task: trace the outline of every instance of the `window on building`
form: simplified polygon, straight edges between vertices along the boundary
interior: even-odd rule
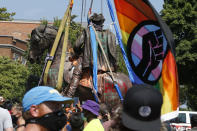
[[[16,53],[13,53],[13,60],[16,61],[20,60],[20,55]]]
[[[23,56],[21,61],[23,65],[26,65],[27,60],[26,60]]]

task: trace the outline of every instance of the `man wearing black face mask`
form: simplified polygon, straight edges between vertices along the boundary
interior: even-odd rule
[[[62,129],[65,125],[67,121],[67,119],[62,109],[62,104],[65,103],[71,103],[72,101],[72,99],[67,97],[63,97],[58,91],[50,87],[44,86],[37,86],[39,87],[35,87],[30,90],[25,94],[22,102],[24,111],[23,116],[26,121],[26,126],[24,130],[33,131],[58,131]]]

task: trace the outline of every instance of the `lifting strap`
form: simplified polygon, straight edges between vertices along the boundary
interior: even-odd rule
[[[115,80],[114,76],[112,72],[112,70],[109,64],[109,62],[107,58],[104,50],[102,46],[101,42],[95,29],[93,25],[92,28],[93,29],[96,36],[96,40],[98,41],[99,46],[101,49],[102,53],[104,56],[104,58],[110,71],[110,74],[113,82],[116,90],[118,94],[121,101],[122,103],[123,101],[123,97],[121,93],[120,89],[116,81]]]
[[[128,72],[130,81],[133,83],[134,83],[133,73],[134,75],[134,73],[129,63],[128,59],[126,55],[126,52],[125,52],[123,44],[121,39],[120,36],[118,29],[115,23],[115,18],[111,2],[110,0],[107,0],[107,2],[109,10],[113,24],[116,32],[116,36],[118,40],[118,42],[122,52],[125,64]]]
[[[91,0],[90,8],[89,8],[87,20],[88,20],[88,25],[90,33],[91,45],[93,57],[93,87],[94,85],[93,89],[94,87],[93,91],[95,99],[98,104],[99,100],[97,97],[98,95],[98,91],[97,78],[97,71],[98,73],[97,68],[97,50],[96,41],[96,37],[94,31],[92,27],[93,27],[90,20],[89,19],[91,13],[93,2],[93,0]]]
[[[92,24],[89,24],[90,35],[91,41],[91,45],[93,57],[93,82],[94,88],[97,94],[98,91],[97,78],[97,49],[96,42],[96,38],[93,28]]]
[[[68,17],[70,17],[70,13],[72,9],[73,4],[73,0],[70,0],[69,4],[62,20],[60,26],[58,30],[57,36],[56,37],[52,48],[49,56],[51,58],[53,58],[55,54],[58,44],[64,28],[65,26],[66,20],[68,24],[68,22],[70,18]],[[47,61],[47,62],[44,74],[44,78],[43,80],[45,86],[47,83],[47,79],[49,70],[52,63],[52,59],[48,60]],[[60,88],[62,88],[59,86],[63,84],[61,82],[63,81],[60,79],[64,79],[62,78],[59,78],[61,76],[58,74],[58,80],[59,80],[57,83],[59,83],[59,82],[60,81],[60,83],[61,84],[57,84],[59,89]],[[68,33],[67,28],[69,28],[67,24],[65,35],[67,38]],[[69,39],[65,38],[64,39],[64,43],[65,41],[66,43],[62,46],[66,47],[67,46],[66,41]],[[61,60],[65,59],[65,55],[64,57],[63,55],[64,58],[61,58]],[[64,66],[63,64],[63,66],[60,64],[61,67],[65,67]],[[62,54],[66,54],[64,53],[62,52]],[[62,69],[60,67],[60,69],[61,71]],[[63,71],[61,72],[63,73]],[[63,75],[62,76],[63,77]]]
[[[65,33],[63,45],[62,50],[61,59],[59,68],[58,79],[56,87],[58,91],[59,90],[60,91],[62,87],[63,78],[64,66],[66,54],[66,51],[68,43],[68,37],[70,24],[71,10],[69,10],[68,14],[68,18],[66,22]]]
[[[92,12],[93,0],[91,0],[90,6],[88,14],[88,19],[89,17],[89,16]]]
[[[120,90],[119,85],[118,87],[117,82],[115,82],[114,76],[112,72],[111,68],[109,64],[109,62],[106,56],[100,40],[96,31],[92,23],[89,19],[89,17],[91,13],[92,6],[93,0],[92,0],[90,6],[88,14],[88,22],[90,33],[91,40],[91,44],[93,55],[93,83],[94,87],[93,91],[96,101],[98,102],[97,94],[98,90],[97,83],[97,52],[96,39],[98,42],[100,47],[103,54],[108,67],[109,68],[113,83],[121,101],[122,103],[123,101],[123,97]]]

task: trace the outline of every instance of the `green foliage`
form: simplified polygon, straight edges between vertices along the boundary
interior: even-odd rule
[[[39,63],[35,63],[31,64],[28,60],[27,65],[28,69],[30,73],[30,74],[27,81],[27,90],[32,88],[38,85],[39,80],[43,70],[45,62],[45,59],[47,55],[48,51],[48,50],[47,48],[41,57],[41,59]]]
[[[181,85],[180,88],[180,105],[186,103],[187,103],[187,107],[188,106],[187,110],[196,110],[197,108],[197,96],[196,98],[197,91],[195,87],[194,86],[190,84],[191,85]]]
[[[117,72],[121,72],[128,75],[128,72],[124,61],[123,56],[121,52],[121,50],[119,46],[117,46],[117,57],[118,55],[117,63],[118,67]]]
[[[80,33],[82,29],[81,24],[75,22],[74,20],[77,16],[76,15],[72,15],[71,18],[70,26],[69,31],[69,40],[71,43],[73,45],[80,34]],[[56,26],[58,29],[61,23],[61,19],[57,19],[59,18],[57,17],[54,18],[53,26]],[[45,19],[42,19],[41,22],[41,24],[43,24],[47,25],[48,23],[49,22]]]
[[[4,57],[0,57],[0,95],[1,95],[7,99],[14,99],[21,100],[25,91],[27,78],[28,78],[29,73],[28,68],[18,62],[16,62],[8,58]]]
[[[61,23],[61,19],[57,19],[59,18],[57,17],[54,18],[53,26],[55,26],[59,28],[59,27]]]
[[[188,103],[193,103],[188,105],[197,111],[197,100],[194,101],[193,97],[196,95],[197,85],[196,81],[197,75],[197,70],[196,66],[197,62],[197,2],[194,0],[189,0],[191,1],[185,0],[164,0],[164,8],[161,12],[163,18],[170,27],[173,33],[175,39],[176,49],[176,58],[178,67],[179,79],[181,85],[186,85],[188,93]],[[179,96],[182,97],[184,96]]]
[[[188,89],[187,85],[180,85],[180,89],[179,93],[181,97],[180,96],[179,102],[180,100],[180,105],[184,104],[188,98],[187,99],[188,95]]]
[[[196,110],[197,108],[197,98],[196,93],[197,95],[197,91],[196,87],[192,86],[194,85],[189,85],[187,89],[188,90],[188,94],[187,98],[188,102],[188,105],[191,109]]]
[[[183,108],[179,108],[179,111],[193,111],[189,108],[185,108],[187,109]]]
[[[29,73],[29,75],[27,79],[26,87],[26,91],[38,85],[39,79],[41,75],[44,63],[45,57],[46,57],[46,53],[45,52],[43,56],[41,56],[41,61],[40,63],[36,63],[32,64],[28,61],[29,52],[30,48],[30,42],[27,42],[27,50],[25,52],[24,56],[27,61],[27,66]],[[29,35],[28,37],[30,40],[31,36],[31,35]],[[43,24],[45,23],[40,23]],[[46,52],[48,51],[47,49]]]
[[[27,83],[27,89],[29,89],[38,85],[39,80],[43,70],[45,62],[45,59],[48,52],[49,54],[49,50],[47,48],[44,52],[44,53],[41,57],[41,59],[39,63],[36,63],[32,64],[29,62],[27,62],[28,69],[30,72],[30,73]],[[80,27],[81,25],[73,21],[74,17],[75,18],[77,17],[74,15],[72,16],[71,17],[71,23],[69,31],[69,39],[71,43],[74,43],[75,42],[77,38],[77,33],[78,35],[80,31]],[[61,19],[57,19],[59,18],[58,17],[54,18],[53,26],[55,26],[59,28],[59,27],[61,23]],[[42,19],[41,22],[41,24],[47,25],[48,23],[48,21],[46,19]],[[26,51],[26,59],[28,59],[28,56],[30,47],[28,47],[28,51]],[[30,45],[29,42],[28,45]]]
[[[75,22],[74,20],[77,16],[76,15],[72,15],[71,17],[71,21],[69,33],[69,39],[72,44],[73,45],[78,37],[79,37],[80,34],[82,29],[81,24]]]
[[[48,20],[44,18],[40,20],[41,24],[46,25],[48,24]]]
[[[15,12],[9,13],[7,12],[7,8],[3,7],[4,8],[0,8],[0,20],[6,21],[14,19],[12,18],[15,14]]]
[[[69,40],[71,43],[73,45],[80,34],[81,29],[81,27],[82,29],[81,24],[75,22],[74,20],[77,16],[76,15],[72,15],[71,17],[71,21],[69,31]],[[57,17],[53,19],[55,20],[54,21],[53,26],[59,27],[61,23],[61,19],[58,19]]]

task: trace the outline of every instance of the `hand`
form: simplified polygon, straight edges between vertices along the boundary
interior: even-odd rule
[[[138,75],[146,79],[148,79],[149,76],[152,70],[156,68],[159,64],[161,60],[162,60],[164,56],[163,47],[163,36],[160,28],[159,30],[158,30],[154,32],[150,32],[144,35],[143,37],[142,54],[142,59],[138,65],[136,66]]]
[[[18,129],[17,127],[16,131],[24,131],[25,129],[25,121],[21,115],[20,117],[18,117],[17,123]]]
[[[83,110],[80,104],[80,101],[78,101],[78,103],[76,105],[79,110],[80,108],[80,112],[84,111]]]
[[[17,125],[21,125],[25,124],[25,121],[22,116],[18,117],[17,124]]]
[[[111,120],[111,117],[109,112],[105,115],[107,115],[108,120]]]

